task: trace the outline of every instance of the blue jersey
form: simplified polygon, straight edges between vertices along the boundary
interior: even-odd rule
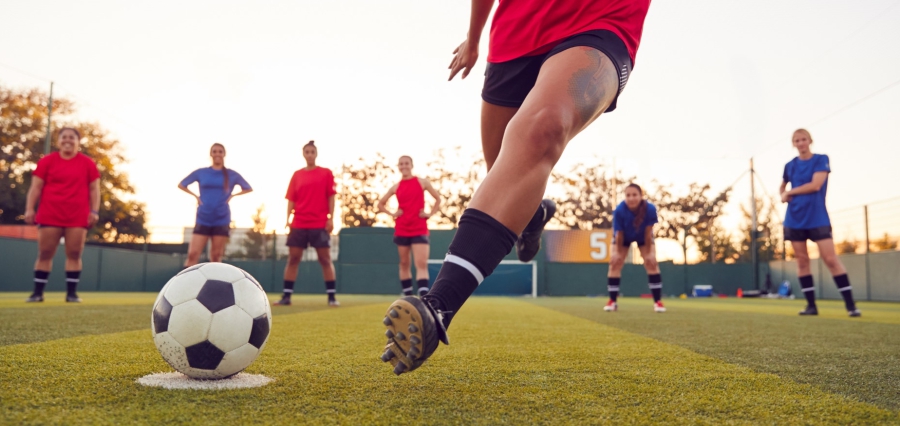
[[[784,223],[785,227],[793,229],[811,229],[831,225],[825,202],[828,177],[817,192],[793,196],[789,203]],[[790,184],[792,188],[796,188],[812,181],[815,172],[831,172],[828,155],[814,154],[812,158],[805,160],[796,157],[785,165],[783,176],[783,181]]]
[[[634,224],[636,214],[629,209],[623,200],[616,208],[613,215],[613,228],[614,232],[621,232],[624,236],[624,241],[628,242],[637,241],[643,241],[645,237],[645,229],[649,226],[658,223],[657,208],[652,203],[646,202],[647,210],[642,223],[637,228]]]
[[[228,198],[232,193],[235,186],[240,186],[243,191],[252,189],[240,174],[233,170],[227,168],[228,178],[228,189],[224,188],[225,182],[222,170],[216,170],[210,167],[195,170],[179,183],[185,187],[195,182],[199,184],[199,194],[201,203],[198,207],[196,217],[196,224],[207,226],[228,226],[231,222],[231,215],[230,208],[227,202]]]

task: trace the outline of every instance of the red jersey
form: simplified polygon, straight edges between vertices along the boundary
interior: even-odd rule
[[[417,236],[428,235],[428,231],[426,219],[419,217],[420,212],[425,208],[425,203],[424,190],[417,177],[414,177],[400,181],[396,190],[396,195],[398,202],[398,208],[403,211],[402,215],[395,219],[395,236],[404,237],[413,237]]]
[[[644,21],[651,0],[500,0],[491,25],[488,62],[495,63],[505,62],[525,56],[532,56],[548,52],[563,39],[579,33],[594,30],[608,30],[619,36],[626,46],[633,64],[639,45]]]
[[[35,218],[35,222],[41,225],[59,227],[80,227],[87,228],[90,211],[90,184],[100,177],[96,164],[87,156],[78,152],[74,157],[67,160],[61,157],[57,151],[40,159],[33,174],[44,181]]]
[[[291,224],[291,228],[308,229],[324,229],[328,219],[329,208],[328,203],[328,198],[336,194],[334,176],[328,168],[317,167],[311,170],[303,169],[295,171],[292,177],[285,198],[290,201],[294,202],[294,215]]]

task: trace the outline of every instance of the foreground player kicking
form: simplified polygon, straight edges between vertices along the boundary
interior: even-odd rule
[[[486,75],[482,96],[482,145],[489,171],[460,220],[442,267],[430,292],[422,298],[403,297],[392,304],[383,320],[388,340],[382,360],[391,364],[398,375],[419,367],[436,350],[439,340],[449,344],[446,330],[454,316],[486,276],[490,275],[501,260],[516,244],[520,259],[529,259],[538,251],[540,230],[555,210],[552,204],[541,201],[550,173],[569,141],[603,113],[614,109],[617,97],[626,84],[638,46],[649,0],[500,0],[492,25]],[[473,0],[468,37],[454,52],[455,56],[450,66],[450,80],[461,71],[464,79],[476,63],[480,37],[494,0]]]

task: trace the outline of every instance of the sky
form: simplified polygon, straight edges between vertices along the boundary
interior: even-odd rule
[[[55,82],[55,95],[71,97],[79,107],[79,118],[98,122],[120,140],[130,162],[125,167],[138,191],[136,198],[146,203],[156,240],[180,238],[181,227],[193,225],[195,201],[175,187],[192,170],[209,165],[208,148],[215,141],[227,146],[226,166],[240,172],[256,190],[231,202],[236,226],[247,227],[257,206],[265,203],[271,228],[280,228],[285,219],[284,190],[293,171],[304,166],[300,147],[311,138],[317,141],[320,165],[337,170],[342,164],[380,152],[390,161],[403,154],[429,160],[436,149],[459,146],[475,155],[479,150],[479,116],[488,31],[482,37],[480,61],[466,80],[447,81],[451,51],[466,37],[470,2],[402,1],[222,1],[160,2],[0,0],[0,84],[13,88],[46,87]],[[724,224],[735,227],[740,218],[738,206],[750,198],[748,177],[738,180],[753,158],[759,178],[757,192],[776,193],[784,163],[796,155],[789,142],[792,130],[807,126],[815,139],[813,151],[830,154],[832,169],[827,198],[831,211],[856,210],[870,202],[900,197],[900,190],[893,185],[900,148],[900,0],[764,0],[755,2],[712,0],[681,2],[655,0],[651,5],[632,75],[615,112],[605,115],[570,143],[558,166],[561,170],[580,161],[611,163],[644,184],[654,180],[672,184],[676,192],[691,182],[709,183],[717,192],[737,182]]]

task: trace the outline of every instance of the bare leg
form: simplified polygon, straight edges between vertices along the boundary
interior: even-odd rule
[[[412,275],[411,273],[410,246],[397,246],[398,250],[399,260],[399,278],[401,281],[404,280],[411,279]]]
[[[810,261],[806,241],[801,242],[795,241],[790,241],[794,252],[794,256],[798,266],[798,276],[805,276],[810,275]]]
[[[187,259],[184,266],[189,267],[195,265],[199,262],[200,257],[209,240],[209,236],[203,235],[193,234],[190,242]]]
[[[290,281],[292,282],[296,280],[299,267],[304,249],[300,247],[289,247],[289,254],[283,278],[286,281]]]
[[[481,132],[483,152],[486,163],[487,170],[490,171],[500,152],[501,146],[505,131],[509,122],[516,113],[519,108],[499,106],[482,101],[481,122]]]
[[[64,229],[56,227],[42,227],[38,229],[38,255],[34,269],[38,271],[51,271],[53,258],[59,245],[60,239],[63,235]]]
[[[334,265],[331,259],[331,253],[330,248],[326,247],[324,248],[316,248],[317,255],[319,264],[322,267],[323,277],[325,281],[334,281],[336,275]]]
[[[229,240],[229,236],[220,236],[212,236],[212,242],[210,250],[210,262],[221,262],[225,252],[225,249],[227,245]]]
[[[411,246],[416,269],[416,280],[429,280],[428,264],[427,262],[429,257],[430,245],[428,244],[414,244]]]
[[[655,245],[654,241],[639,247],[640,252],[644,263],[644,267],[648,275],[660,274],[659,266],[656,257]]]
[[[820,256],[827,267],[833,276],[843,275],[847,273],[845,268],[836,253],[835,247],[832,239],[826,239],[820,240],[816,242],[818,247]]]

